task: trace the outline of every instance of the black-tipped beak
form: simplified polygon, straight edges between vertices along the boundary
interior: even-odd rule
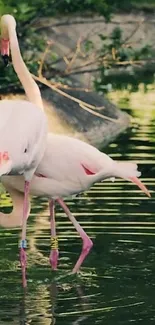
[[[3,63],[4,61],[4,65],[6,68],[9,64],[9,56],[5,54],[6,55],[2,55]]]

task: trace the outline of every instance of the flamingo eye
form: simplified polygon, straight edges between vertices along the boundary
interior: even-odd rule
[[[27,148],[25,148],[24,153],[26,153],[27,152]]]

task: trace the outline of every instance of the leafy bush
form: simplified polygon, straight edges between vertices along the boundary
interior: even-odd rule
[[[115,27],[108,39],[107,43],[107,36],[100,34],[99,36],[102,42],[99,58],[99,66],[100,68],[99,77],[95,79],[94,84],[97,91],[103,92],[107,92],[113,89],[125,89],[129,86],[131,91],[137,91],[140,83],[150,84],[154,82],[155,78],[155,48],[149,44],[137,49],[132,46],[129,41],[124,39],[122,30],[118,27]]]
[[[37,18],[41,16],[53,16],[57,14],[66,14],[78,12],[82,13],[86,11],[91,12],[95,12],[105,16],[108,19],[110,14],[111,10],[110,6],[108,4],[108,0],[75,0],[77,1],[71,0],[32,0],[23,1],[17,0],[7,0],[7,6],[5,0],[0,0],[0,9],[1,15],[6,13],[13,14],[17,18],[19,23],[24,24],[31,21],[32,19]]]
[[[18,28],[20,39],[20,46],[25,54],[27,49],[29,53],[33,53],[28,57],[23,55],[24,59],[30,70],[35,74],[38,69],[38,59],[36,55],[39,51],[44,51],[45,43],[39,36],[35,34],[32,26],[33,21],[38,19],[39,17],[43,17],[70,14],[75,13],[92,14],[97,13],[104,16],[106,20],[110,19],[110,15],[116,11],[121,10],[130,10],[139,6],[146,8],[155,7],[155,0],[129,0],[73,0],[21,0],[6,0],[8,1],[0,0],[0,11],[1,15],[8,13],[13,15],[17,20]],[[100,78],[102,85],[106,87],[105,80],[109,69],[116,65],[115,58],[121,62],[131,60],[139,60],[145,58],[151,58],[154,54],[152,48],[146,47],[139,50],[136,50],[130,47],[122,46],[123,41],[122,32],[118,27],[112,33],[108,42],[106,42],[105,36],[101,34],[100,37],[102,44],[99,55],[100,57],[99,65],[101,69],[101,74]],[[0,64],[1,75],[0,78],[0,89],[8,88],[8,83],[19,86],[19,82],[11,67],[7,68],[7,75],[1,62]],[[91,52],[94,48],[94,44],[88,40],[85,43],[85,52]],[[110,61],[111,61],[108,68],[104,66],[102,59],[105,55],[106,52]],[[100,88],[100,83],[97,79],[95,84],[98,90]],[[24,41],[22,44],[22,37],[24,37]]]

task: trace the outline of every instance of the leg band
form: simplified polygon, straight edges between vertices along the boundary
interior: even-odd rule
[[[58,238],[56,235],[55,237],[51,237],[51,249],[54,250],[58,249]]]
[[[27,247],[27,240],[25,239],[26,240],[21,240],[19,244],[19,248],[23,248],[26,249]]]

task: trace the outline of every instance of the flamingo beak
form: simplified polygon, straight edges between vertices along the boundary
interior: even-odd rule
[[[3,56],[2,57],[4,64],[4,66],[7,67],[9,63],[9,56],[5,55]]]
[[[148,197],[151,197],[151,195],[147,188],[146,187],[140,180],[139,178],[135,177],[129,177],[129,180],[137,185]]]
[[[10,51],[9,46],[9,40],[1,39],[1,54],[4,64],[5,67],[7,67],[9,63],[9,49]]]

